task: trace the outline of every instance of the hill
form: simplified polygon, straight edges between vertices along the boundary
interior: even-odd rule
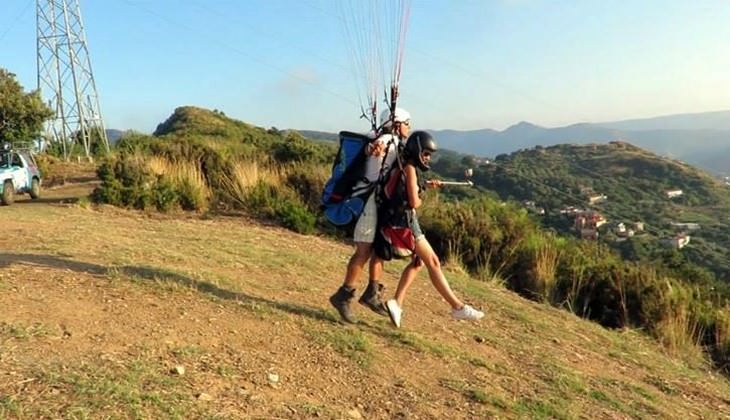
[[[683,258],[711,270],[722,280],[730,281],[730,225],[726,216],[730,210],[730,193],[728,187],[710,175],[682,162],[660,157],[648,151],[624,142],[614,142],[610,144],[562,145],[535,148],[498,156],[493,164],[476,169],[474,180],[480,186],[495,191],[504,199],[527,200],[547,209],[550,215],[542,219],[545,224],[573,235],[572,219],[559,213],[561,209],[571,206],[597,209],[605,215],[609,223],[605,229],[606,241],[623,250],[624,256],[630,259],[655,258],[666,249],[660,241],[678,233],[677,223],[698,223],[701,228],[691,232],[691,245],[682,252]],[[629,239],[617,238],[608,227],[620,223],[630,225],[636,222],[643,222],[651,238],[644,236]],[[665,193],[670,190],[682,190],[682,197],[669,199]],[[594,204],[589,204],[589,196],[607,196]]]
[[[290,130],[298,132],[301,135],[307,138],[315,140],[338,141],[339,137],[337,133],[332,133],[319,131],[307,130]]]
[[[446,307],[421,274],[407,301],[403,330],[394,330],[387,320],[358,307],[359,325],[343,326],[325,300],[337,286],[351,247],[321,237],[305,236],[238,218],[167,215],[66,203],[90,191],[76,185],[49,191],[43,202],[20,200],[4,212],[13,222],[0,255],[0,359],[4,370],[0,382],[0,418],[112,417],[165,418],[549,418],[719,418],[730,411],[730,383],[689,353],[680,358],[668,357],[659,345],[630,330],[607,330],[558,309],[525,300],[499,286],[475,281],[454,270],[447,273],[456,290],[489,314],[478,324],[459,323],[448,318]],[[388,264],[385,283],[393,287],[400,264]]]
[[[649,118],[623,120],[621,121],[597,123],[596,125],[614,129],[635,131],[664,129],[665,130],[730,130],[730,111],[713,111],[715,112],[689,113],[661,116]]]
[[[619,140],[626,141],[651,151],[656,154],[683,160],[715,173],[730,173],[730,128],[727,123],[730,119],[730,111],[717,112],[696,114],[686,114],[645,119],[593,124],[585,123],[575,124],[563,127],[547,128],[525,122],[521,122],[501,131],[485,129],[468,131],[438,130],[433,131],[443,146],[460,152],[493,157],[499,154],[510,153],[520,149],[568,143],[580,144],[603,143]]]

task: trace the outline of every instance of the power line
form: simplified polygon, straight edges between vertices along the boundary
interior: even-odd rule
[[[29,0],[24,8],[13,18],[8,26],[0,35],[0,41],[2,41],[5,37],[25,16],[25,15],[30,9],[34,1],[35,0]]]
[[[175,27],[179,27],[197,35],[202,38],[205,38],[212,43],[248,58],[262,66],[269,68],[293,78],[305,84],[315,87],[318,91],[326,93],[347,103],[354,104],[354,102],[347,97],[303,77],[290,72],[285,69],[264,60],[240,49],[229,43],[227,43],[211,37],[206,33],[190,26],[173,20],[148,8],[136,3],[134,3],[129,0],[120,0],[131,6],[139,9]]]

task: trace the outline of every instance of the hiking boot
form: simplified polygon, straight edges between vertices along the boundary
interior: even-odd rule
[[[387,312],[391,321],[396,328],[399,328],[401,324],[402,310],[399,304],[393,299],[389,299],[386,303]]]
[[[349,288],[343,285],[329,299],[330,302],[338,312],[344,321],[350,323],[355,323],[356,321],[351,310],[350,305],[351,301],[354,299],[355,289],[353,288]]]
[[[388,313],[381,299],[385,287],[381,284],[373,281],[374,282],[369,282],[368,287],[360,298],[358,302],[367,307],[376,313],[383,316],[387,316]]]
[[[469,305],[465,305],[460,309],[452,310],[452,315],[454,319],[461,320],[478,320],[485,316],[483,312],[476,309]]]

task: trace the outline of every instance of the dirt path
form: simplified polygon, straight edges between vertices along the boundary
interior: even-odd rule
[[[458,292],[488,311],[487,319],[473,325],[449,319],[447,308],[423,278],[416,284],[407,303],[403,330],[393,329],[387,320],[358,307],[360,324],[343,326],[325,301],[340,282],[350,247],[324,238],[300,235],[239,218],[160,215],[70,203],[91,190],[92,183],[48,189],[41,201],[19,200],[14,206],[0,208],[6,222],[6,234],[0,242],[0,418],[314,418],[583,418],[688,417],[721,418],[730,412],[730,387],[726,379],[709,373],[705,364],[666,358],[656,345],[634,332],[610,332],[558,310],[525,301],[496,286],[477,284],[458,273],[448,275]],[[386,281],[392,291],[401,264],[389,264]]]

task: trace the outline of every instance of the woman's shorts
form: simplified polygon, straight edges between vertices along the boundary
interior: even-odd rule
[[[411,222],[411,229],[413,233],[416,242],[425,239],[425,236],[421,229],[418,219],[415,213],[416,212],[413,212]]]

